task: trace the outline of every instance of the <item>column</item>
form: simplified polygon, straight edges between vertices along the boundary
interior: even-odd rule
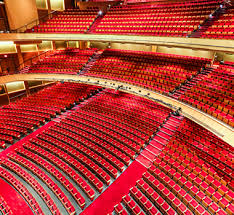
[[[20,66],[20,69],[24,68],[24,61],[21,50],[20,45],[17,44],[16,47],[18,58]]]

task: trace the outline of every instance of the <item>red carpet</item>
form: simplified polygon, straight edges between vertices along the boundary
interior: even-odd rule
[[[137,180],[141,178],[143,173],[148,169],[146,168],[138,162],[134,161],[120,177],[103,193],[85,210],[80,214],[83,215],[105,215],[108,213],[112,212],[115,205],[121,201],[122,197],[126,194],[128,194],[130,188],[135,185]]]
[[[33,213],[28,205],[22,197],[7,183],[4,180],[0,179],[0,191],[1,195],[4,199],[11,209],[14,215],[33,215]]]

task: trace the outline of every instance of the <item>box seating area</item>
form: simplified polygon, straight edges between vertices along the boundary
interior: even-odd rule
[[[87,32],[88,29],[97,16],[98,12],[98,8],[95,8],[91,9],[84,10],[74,9],[68,9],[53,16],[53,18],[49,19],[45,22],[40,23],[38,26],[33,27],[33,28],[26,31],[28,33],[83,33]]]
[[[89,71],[83,75],[110,79],[123,82],[132,84],[156,91],[167,95],[171,92],[176,88],[177,88],[189,78],[190,78],[194,75],[209,63],[210,63],[210,60],[205,58],[192,57],[169,54],[155,53],[151,52],[133,51],[122,50],[106,49],[102,54]]]
[[[187,2],[165,4],[163,3],[159,3],[151,5],[144,4],[140,5],[124,5],[112,7],[107,13],[92,33],[113,34],[120,34],[143,35],[162,36],[185,37],[191,34],[193,30],[196,30],[200,24],[204,22],[204,20],[208,18],[211,13],[217,8],[221,1],[207,0],[205,2],[201,1],[197,2]]]
[[[207,113],[228,124],[233,127],[234,125],[233,117],[234,111],[233,109],[234,101],[232,96],[234,92],[233,89],[233,81],[234,64],[224,65],[220,64],[216,69],[209,70],[209,74],[205,76],[183,95],[178,99],[192,105],[197,108]]]
[[[46,121],[49,121],[58,114],[61,114],[61,112],[66,110],[66,108],[70,109],[74,104],[74,102],[78,102],[85,98],[90,94],[94,92],[99,87],[93,87],[89,85],[81,84],[63,83],[65,84],[57,83],[42,90],[34,94],[17,101],[8,105],[5,105],[0,108],[0,148],[5,148],[7,143],[12,145],[15,139],[19,139],[41,125],[45,124]]]
[[[209,27],[201,36],[201,37],[205,38],[224,39],[234,39],[234,7],[230,7],[232,8],[228,9],[227,13],[224,14]]]
[[[38,61],[34,64],[30,66],[28,70],[22,70],[21,73],[46,73],[67,74],[71,74],[75,75],[80,71],[97,49],[88,49],[84,50],[69,48],[68,48],[64,50],[60,50],[56,51],[51,55]]]
[[[41,209],[41,205],[34,204],[34,192],[38,194],[37,201],[42,200],[51,214],[63,214],[57,203],[59,200],[68,214],[77,214],[77,205],[81,211],[86,207],[86,203],[92,201],[121,174],[146,144],[171,112],[171,110],[152,101],[136,96],[108,89],[104,89],[77,106],[68,113],[36,135],[31,138],[24,141],[13,149],[0,158],[0,178],[4,179],[16,189],[26,200],[33,210],[35,214],[45,214],[45,208]],[[71,88],[76,92],[88,95],[93,89],[97,89],[100,87],[92,86],[88,88],[83,84],[76,84],[66,83],[68,89]],[[34,189],[31,195],[21,181],[25,182]],[[67,92],[66,97],[72,92]],[[60,94],[63,92],[60,87]],[[75,86],[81,86],[80,89]]]
[[[123,196],[121,203],[117,204],[114,209],[115,214],[143,214],[195,214],[199,215],[220,214],[228,214],[230,215],[234,213],[233,200],[234,196],[233,187],[233,171],[229,171],[232,169],[233,148],[211,133],[197,124],[185,118],[176,132],[148,170],[143,174],[142,178],[137,181],[135,186],[130,189],[129,194]]]

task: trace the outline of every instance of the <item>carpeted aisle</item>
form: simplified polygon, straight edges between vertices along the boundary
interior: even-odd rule
[[[115,205],[121,201],[122,197],[126,194],[128,194],[130,188],[135,185],[137,180],[141,178],[143,173],[148,169],[145,167],[137,161],[134,161],[115,182],[108,187],[106,191],[99,196],[88,208],[81,213],[81,215],[105,215],[112,212]]]

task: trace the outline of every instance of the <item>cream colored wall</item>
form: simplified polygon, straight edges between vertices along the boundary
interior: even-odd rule
[[[91,48],[105,49],[108,48],[109,43],[105,42],[91,42],[90,45]]]
[[[216,53],[217,57],[217,60],[229,61],[234,62],[234,54],[226,53],[218,52]]]
[[[53,10],[64,10],[65,8],[64,4],[64,0],[50,0],[51,8]]]
[[[38,9],[47,9],[48,8],[47,4],[47,0],[36,0],[36,5]]]
[[[17,52],[16,49],[16,45],[11,41],[8,41],[4,42],[0,42],[0,54],[16,53]]]
[[[10,27],[13,30],[18,28],[33,21],[34,20],[38,19],[38,14],[37,10],[36,1],[34,0],[5,0],[4,3],[5,1],[6,10]]]
[[[52,41],[42,41],[42,43],[38,44],[38,50],[41,51],[45,51],[52,50]]]
[[[57,49],[63,49],[67,48],[67,42],[65,41],[55,41],[56,50]]]
[[[8,93],[15,92],[20,90],[24,90],[25,88],[24,81],[16,81],[18,82],[14,82],[6,83],[6,86]]]
[[[180,55],[188,56],[201,57],[212,59],[214,55],[214,51],[208,51],[198,50],[182,48],[173,48],[173,47],[171,48],[163,46],[158,46],[157,48],[157,52],[162,53],[166,53]]]
[[[71,48],[79,48],[79,42],[75,41],[69,41],[68,43],[68,47]]]
[[[152,46],[150,45],[133,44],[127,44],[115,43],[111,43],[110,45],[112,49],[119,49],[128,50],[143,51],[152,51]]]
[[[36,44],[29,44],[27,45],[20,45],[21,52],[34,52],[38,51],[37,46]]]

